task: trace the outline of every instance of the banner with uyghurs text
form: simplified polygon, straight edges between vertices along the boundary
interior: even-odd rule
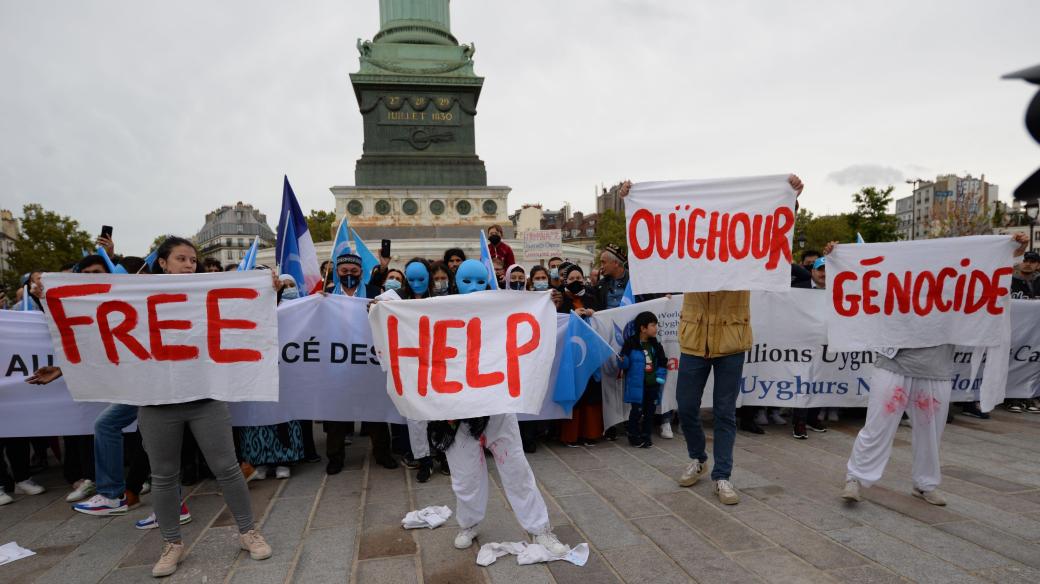
[[[418,300],[391,300],[378,302],[370,308],[369,319],[381,363],[387,374],[386,389],[400,413],[409,419],[426,420],[460,419],[505,413],[538,413],[542,407],[556,350],[557,317],[549,294],[518,291],[485,291],[464,295]]]
[[[790,285],[791,242],[795,223],[794,205],[796,196],[785,175],[705,180],[647,182],[634,184],[625,200],[628,255],[634,294],[730,290],[783,290]]]
[[[1013,268],[1013,253],[1017,245],[1008,236],[974,236],[900,242],[839,245],[828,255],[826,276],[831,305],[826,311],[828,340],[832,346],[847,350],[889,347],[896,348],[928,347],[948,343],[977,347],[997,346],[1007,340],[1010,324],[1006,312]]]
[[[138,405],[174,404],[209,398],[225,401],[278,401],[278,385],[276,300],[269,271],[249,271],[214,274],[140,275],[48,273],[43,275],[47,325],[67,384],[74,399]]]

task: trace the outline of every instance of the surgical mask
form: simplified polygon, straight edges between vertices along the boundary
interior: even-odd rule
[[[558,268],[551,268],[549,271],[550,274],[550,278],[554,280],[559,279],[559,272]]]
[[[534,280],[533,283],[533,289],[536,291],[544,291],[548,290],[549,286],[549,282],[545,280]]]
[[[575,281],[567,284],[567,290],[576,295],[580,295],[584,294],[585,290],[585,286],[583,282],[579,281]]]
[[[525,287],[525,283],[521,281],[519,282],[514,281],[509,283],[509,288],[513,290],[523,290]]]
[[[502,237],[497,234],[489,236],[489,242],[493,245],[497,245],[501,242],[501,238]]]
[[[446,295],[449,290],[448,282],[443,280],[441,281],[434,281],[433,295],[438,296]]]
[[[299,292],[298,288],[294,287],[286,287],[282,289],[282,294],[281,296],[282,300],[296,299],[299,298]]]
[[[398,290],[402,287],[402,283],[394,279],[387,279],[384,284],[384,288],[387,290]]]
[[[340,279],[345,289],[352,289],[357,287],[360,283],[360,277],[353,275],[348,275]]]

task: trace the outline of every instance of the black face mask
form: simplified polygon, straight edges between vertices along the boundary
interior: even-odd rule
[[[583,282],[579,281],[574,281],[566,285],[568,291],[575,295],[580,295],[585,292],[585,287]]]
[[[359,277],[352,275],[348,275],[341,279],[346,289],[351,289],[355,288],[359,285],[360,281]]]
[[[524,282],[510,282],[509,285],[510,289],[515,290],[522,290],[526,287]]]
[[[501,238],[502,237],[497,234],[489,236],[489,240],[492,245],[497,245],[501,242]]]

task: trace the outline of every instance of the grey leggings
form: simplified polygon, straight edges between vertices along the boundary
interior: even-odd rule
[[[181,448],[185,424],[189,426],[210,469],[216,477],[227,505],[234,517],[241,534],[253,529],[254,521],[247,487],[236,458],[231,428],[230,415],[226,403],[212,400],[205,400],[188,403],[156,406],[144,406],[139,409],[138,425],[151,464],[153,504],[158,524],[164,541],[177,541],[181,539],[179,517]]]

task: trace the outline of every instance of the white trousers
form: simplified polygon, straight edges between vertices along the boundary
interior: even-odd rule
[[[912,427],[912,477],[914,486],[923,491],[934,490],[941,482],[939,446],[946,421],[951,391],[951,381],[916,378],[897,374],[877,367],[873,375],[865,424],[857,436],[847,467],[847,478],[855,478],[868,487],[880,479],[891,454],[895,434],[904,411],[908,414]]]
[[[472,437],[466,424],[460,425],[453,443],[446,453],[451,472],[452,487],[457,499],[456,518],[460,527],[469,528],[479,524],[485,517],[488,495],[488,470],[484,455],[484,446],[493,453],[501,484],[518,521],[527,532],[537,535],[550,531],[550,524],[546,505],[537,487],[532,470],[523,451],[517,419],[514,414],[491,415],[484,434],[479,440]]]
[[[410,446],[413,458],[417,460],[426,457],[430,456],[429,439],[428,441],[427,428],[428,422],[409,419],[406,419]]]

